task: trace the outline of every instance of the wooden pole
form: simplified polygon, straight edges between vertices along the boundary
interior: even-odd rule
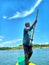
[[[35,25],[33,28],[32,38],[33,40],[35,30],[36,24]],[[38,8],[36,14],[36,19],[35,20],[39,19],[38,18]],[[32,42],[32,41],[31,40],[31,42]]]

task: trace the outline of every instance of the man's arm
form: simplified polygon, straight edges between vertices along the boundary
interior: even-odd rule
[[[32,30],[35,25],[36,25],[37,21],[36,19],[32,25],[29,30]]]
[[[34,22],[30,28],[31,31],[35,26],[37,22],[38,14],[38,10],[37,8],[36,17],[36,18]]]
[[[35,26],[37,22],[37,21],[36,19],[32,26]]]

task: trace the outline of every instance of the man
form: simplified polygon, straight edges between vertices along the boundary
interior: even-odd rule
[[[30,38],[30,33],[32,29],[34,29],[35,26],[37,22],[37,18],[32,25],[31,27],[29,22],[24,23],[26,24],[25,25],[23,37],[23,45],[25,57],[25,61],[26,65],[28,65],[29,60],[32,54],[32,44],[33,43],[29,42],[34,40]]]

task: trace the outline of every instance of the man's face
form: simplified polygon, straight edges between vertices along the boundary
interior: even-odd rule
[[[30,25],[26,25],[26,27],[30,27]]]
[[[30,23],[26,23],[25,25],[26,27],[30,27]]]

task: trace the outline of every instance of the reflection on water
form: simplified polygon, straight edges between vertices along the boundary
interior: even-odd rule
[[[24,51],[22,50],[6,50],[4,51],[0,51],[0,65],[15,65],[16,61],[17,63],[17,58],[20,56],[24,56]],[[32,56],[29,61],[36,63],[36,65],[49,65],[49,48],[46,49],[46,48],[42,49],[33,49],[33,52]]]

